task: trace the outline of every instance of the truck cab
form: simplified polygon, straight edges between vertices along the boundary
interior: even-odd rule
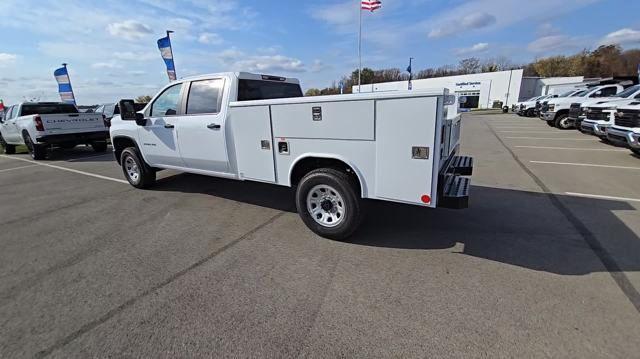
[[[353,233],[361,222],[360,200],[364,198],[402,203],[426,207],[467,208],[470,182],[466,176],[471,175],[473,162],[470,157],[458,156],[461,124],[454,97],[445,89],[304,97],[298,80],[284,77],[239,72],[204,75],[175,81],[163,88],[142,111],[137,113],[132,100],[119,101],[121,114],[113,117],[110,130],[115,155],[125,177],[133,187],[146,188],[154,184],[156,171],[167,169],[244,181],[254,181],[296,188],[296,206],[303,221],[312,231],[327,238],[344,239]]]
[[[549,100],[547,106],[547,111],[542,114],[541,118],[551,126],[561,129],[568,129],[573,127],[577,119],[581,113],[581,105],[585,102],[594,99],[613,96],[623,91],[624,87],[619,84],[610,84],[591,87],[577,93],[569,97],[563,97]]]

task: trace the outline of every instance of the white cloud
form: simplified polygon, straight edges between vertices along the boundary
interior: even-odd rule
[[[431,30],[428,35],[429,38],[439,38],[459,34],[467,30],[475,30],[487,27],[496,23],[496,17],[485,12],[481,12],[477,13],[473,13],[465,16],[461,19],[457,19],[446,22],[442,25]]]
[[[627,45],[635,45],[640,44],[640,31],[629,28],[624,28],[608,34],[600,41],[600,45],[608,45],[612,44]]]
[[[456,49],[455,54],[460,56],[465,55],[476,54],[486,52],[489,48],[489,44],[487,43],[478,43],[469,47]]]
[[[139,52],[125,51],[123,52],[115,52],[111,55],[115,58],[122,61],[147,61],[155,59],[160,57],[160,53],[146,52]]]
[[[222,43],[223,41],[220,35],[214,33],[205,32],[200,34],[197,41],[203,44],[217,45]]]
[[[18,56],[14,54],[6,53],[0,53],[0,67],[3,67],[12,64],[16,61]]]
[[[107,30],[112,36],[121,37],[128,40],[138,40],[144,37],[153,32],[149,26],[137,21],[133,20],[126,20],[122,22],[111,23],[107,26]]]
[[[313,9],[312,8],[311,14],[313,18],[324,21],[332,25],[343,25],[354,24],[358,18],[358,9],[351,0],[331,5],[324,4]]]
[[[231,70],[259,72],[267,72],[274,71],[298,73],[308,71],[301,60],[277,54],[275,55],[248,55],[236,49],[229,49],[222,52],[219,56],[220,61]]]
[[[122,65],[119,64],[115,62],[100,62],[96,63],[94,63],[90,66],[93,68],[96,69],[111,69],[122,68]]]
[[[568,48],[575,48],[575,43],[574,39],[566,35],[551,35],[547,36],[541,37],[535,40],[528,44],[527,48],[530,52],[537,53],[543,53],[556,52]]]

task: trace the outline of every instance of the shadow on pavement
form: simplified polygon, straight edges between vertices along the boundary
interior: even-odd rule
[[[464,210],[430,209],[379,201],[366,201],[364,208],[368,213],[360,229],[348,242],[357,245],[415,250],[426,250],[454,248],[459,242],[462,254],[536,270],[565,275],[578,275],[608,271],[600,261],[594,260],[593,251],[586,240],[557,208],[552,203],[548,194],[474,186],[471,191],[470,208]],[[296,213],[294,202],[294,189],[252,182],[241,182],[188,174],[180,174],[162,180],[151,190],[200,193],[259,206]],[[622,271],[640,271],[640,239],[616,217],[613,211],[635,209],[625,202],[562,196],[558,196],[560,200],[578,208],[588,208],[588,220],[604,228],[615,228],[615,235],[598,238],[604,248],[612,247],[616,249],[612,256]]]

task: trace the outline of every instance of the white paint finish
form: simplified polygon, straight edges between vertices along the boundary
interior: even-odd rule
[[[227,124],[230,130],[230,135],[234,138],[235,154],[236,152],[238,174],[241,179],[247,179],[268,182],[276,182],[275,176],[273,150],[273,143],[269,110],[269,106],[253,107],[240,107],[230,109],[229,118]],[[261,140],[268,140],[270,148],[267,150],[261,148]]]
[[[35,161],[22,158],[8,156],[6,155],[0,155],[0,157],[16,160],[32,163],[36,165],[41,166],[52,168],[65,171],[83,175],[87,176],[120,183],[129,184],[127,180],[117,179],[88,172],[78,170],[64,167]]]
[[[535,146],[515,146],[513,147],[520,148],[541,149],[562,150],[568,150],[589,151],[593,151],[614,152],[628,152],[628,150],[616,149],[603,149],[583,148],[579,148],[557,147]]]
[[[361,101],[310,103],[271,106],[272,119],[274,136],[278,138],[298,138],[364,140],[374,140],[374,100],[369,100]],[[312,110],[315,107],[320,107],[322,112],[322,121],[313,121]]]
[[[550,134],[550,132],[549,130],[545,131],[539,131],[521,130],[523,131],[517,130],[519,131],[513,130],[505,130],[501,131],[498,132],[502,133],[541,133]],[[553,133],[552,131],[552,134],[562,134],[560,133]]]
[[[290,186],[290,176],[295,164],[307,157],[330,158],[340,160],[353,168],[360,180],[362,188],[362,194],[364,198],[376,198],[375,191],[375,171],[376,157],[375,159],[376,143],[372,141],[327,140],[317,139],[285,139],[289,143],[290,155],[285,155],[279,154],[277,150],[277,144],[274,144],[276,150],[275,154],[278,184],[286,186]]]
[[[376,112],[376,196],[382,198],[392,199],[417,204],[422,204],[420,197],[425,194],[435,197],[432,191],[432,176],[434,165],[434,156],[439,155],[434,146],[436,135],[435,131],[437,115],[437,98],[433,98],[394,100],[383,100],[377,101]],[[419,146],[428,147],[430,152],[428,160],[412,159],[412,146]]]
[[[2,172],[7,172],[11,171],[16,170],[27,168],[36,167],[37,165],[33,164],[35,165],[30,165],[17,167],[6,169],[4,169],[0,170],[0,174]]]
[[[559,165],[568,166],[574,166],[591,167],[610,168],[617,169],[640,170],[640,167],[621,166],[609,165],[592,164],[586,163],[580,163],[560,162],[538,161],[529,161],[530,163],[539,164]]]
[[[565,192],[566,195],[578,197],[589,198],[601,199],[610,200],[622,201],[635,202],[640,202],[640,199],[631,198],[623,197],[607,196],[603,195],[589,194],[577,193],[569,192]]]

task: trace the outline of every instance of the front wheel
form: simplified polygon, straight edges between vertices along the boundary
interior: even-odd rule
[[[555,122],[553,121],[544,121],[546,122],[548,126],[553,127],[555,127]]]
[[[312,231],[321,236],[330,239],[341,240],[345,239],[354,233],[360,224],[362,217],[361,205],[359,196],[356,192],[357,184],[356,179],[344,172],[334,169],[325,168],[315,170],[307,174],[299,183],[296,193],[296,204],[298,212],[304,222]]]
[[[631,148],[631,150],[635,155],[640,156],[640,149],[635,148]]]
[[[555,126],[560,129],[566,130],[571,128],[571,123],[567,114],[560,114],[562,115],[558,115],[555,122]]]
[[[156,179],[156,173],[142,158],[135,147],[130,147],[123,150],[121,154],[121,166],[124,174],[129,183],[134,187],[143,189],[149,187],[155,183]]]

